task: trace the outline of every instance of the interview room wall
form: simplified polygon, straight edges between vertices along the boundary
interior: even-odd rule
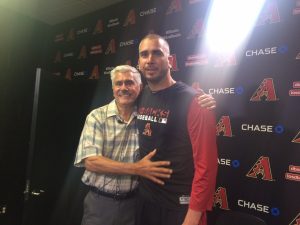
[[[217,121],[216,130],[219,154],[219,168],[212,219],[222,210],[235,210],[255,215],[263,219],[270,225],[294,225],[300,216],[299,190],[300,172],[300,122],[298,118],[300,111],[300,80],[299,76],[300,56],[300,32],[298,28],[300,24],[300,16],[299,1],[267,0],[249,38],[244,47],[230,53],[222,54],[213,52],[202,45],[205,34],[205,20],[209,14],[211,0],[183,0],[147,1],[129,0],[53,27],[47,58],[47,68],[55,76],[70,80],[93,79],[97,82],[109,82],[109,73],[114,66],[121,64],[129,64],[136,66],[139,40],[149,32],[155,32],[165,37],[170,44],[173,57],[173,77],[194,86],[200,86],[204,91],[213,95],[217,101],[216,117]],[[229,33],[230,29],[232,24],[226,24]],[[242,19],[239,24],[244,25]]]

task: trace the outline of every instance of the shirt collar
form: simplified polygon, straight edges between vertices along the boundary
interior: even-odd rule
[[[108,104],[107,113],[107,117],[110,117],[115,116],[120,117],[119,114],[117,106],[115,100],[113,100]],[[132,117],[136,117],[137,115],[137,108],[138,107],[134,106],[134,110],[131,116]]]

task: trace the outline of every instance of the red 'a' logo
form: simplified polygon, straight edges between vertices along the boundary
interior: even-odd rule
[[[125,27],[129,25],[134,25],[136,22],[136,17],[135,12],[132,8],[129,12],[127,17],[123,25]]]
[[[263,180],[270,181],[274,181],[272,177],[271,169],[269,159],[269,157],[267,157],[261,156],[250,170],[247,174],[246,176],[249,177],[254,178],[258,178],[258,175],[261,175],[261,179]]]
[[[220,120],[218,122],[216,126],[216,135],[219,136],[221,132],[222,134],[223,132],[223,136],[230,137],[234,136],[232,134],[232,132],[230,118],[229,116],[222,116]]]
[[[115,39],[111,39],[111,41],[109,43],[107,48],[105,52],[105,55],[116,53],[116,48]]]
[[[100,20],[98,20],[93,32],[94,35],[97,34],[103,33],[103,21],[99,19]]]
[[[170,5],[166,12],[166,16],[167,15],[177,12],[178,12],[182,10],[182,5],[181,0],[173,0]]]
[[[62,58],[61,53],[62,52],[58,51],[55,56],[54,63],[58,63],[62,62]]]
[[[67,36],[67,41],[71,41],[75,40],[75,33],[74,28],[71,28]]]
[[[202,20],[198,19],[194,25],[191,32],[189,34],[187,38],[187,39],[191,39],[193,38],[202,36],[204,28],[204,24]]]
[[[65,79],[68,80],[72,80],[72,77],[71,68],[68,68],[65,75]]]
[[[219,187],[216,191],[214,195],[214,206],[215,208],[218,204],[220,206],[218,207],[224,210],[229,210],[227,197],[226,190],[225,188],[221,187]]]
[[[170,61],[170,63],[172,67],[172,69],[171,67],[172,71],[178,71],[179,69],[178,68],[176,54],[172,54],[169,59]]]
[[[298,213],[298,214],[289,225],[300,225],[300,213]]]
[[[99,77],[99,66],[97,65],[95,65],[93,69],[89,78],[90,79],[99,79],[100,75]]]
[[[295,143],[299,143],[300,145],[300,130],[297,135],[293,138],[292,142]]]
[[[251,98],[250,101],[261,101],[263,97],[265,100],[266,101],[276,101],[278,100],[276,96],[273,80],[272,78],[268,78],[264,79],[258,88],[254,93]]]
[[[87,49],[85,45],[84,44],[81,48],[78,58],[79,59],[86,59],[87,57]]]
[[[273,2],[269,2],[271,3],[266,3],[265,7],[264,8],[261,13],[261,14],[258,19],[257,26],[264,25],[270,23],[276,23],[280,22],[280,17],[278,8],[277,3]]]

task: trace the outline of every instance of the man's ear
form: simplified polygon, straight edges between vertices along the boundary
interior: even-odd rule
[[[168,57],[169,68],[172,69],[173,61],[173,57],[174,56],[170,55]]]

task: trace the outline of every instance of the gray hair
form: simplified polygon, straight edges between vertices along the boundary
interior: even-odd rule
[[[135,68],[131,66],[127,65],[120,65],[116,67],[110,72],[110,73],[112,84],[113,86],[113,82],[117,73],[121,73],[132,72],[133,75],[136,82],[140,85],[142,84],[141,77],[141,76],[138,70]]]

